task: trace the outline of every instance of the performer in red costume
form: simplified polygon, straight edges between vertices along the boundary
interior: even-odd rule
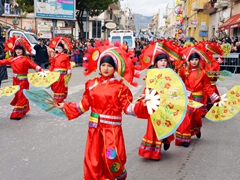
[[[66,82],[65,84],[65,76],[68,75],[70,76],[71,74],[71,69],[70,60],[68,55],[64,53],[64,45],[60,43],[57,46],[58,53],[55,56],[52,60],[51,65],[49,68],[50,71],[60,72],[60,76],[59,80],[52,84],[51,87],[51,88],[54,93],[54,99],[58,102],[63,102],[67,97],[68,91],[68,87]]]
[[[24,96],[23,91],[23,89],[29,89],[29,83],[27,79],[27,76],[29,68],[35,69],[37,71],[42,71],[41,67],[36,64],[30,59],[26,55],[25,48],[30,54],[31,52],[31,48],[27,41],[26,40],[22,38],[18,38],[14,36],[8,40],[7,39],[5,50],[8,50],[13,51],[13,57],[0,61],[0,65],[10,65],[13,71],[13,85],[18,85],[20,86],[20,90],[16,93],[14,98],[10,104],[13,106],[15,106],[10,117],[10,119],[17,120],[21,120],[26,113],[30,110],[29,103],[28,99]]]
[[[101,76],[87,81],[85,85],[85,91],[80,102],[76,103],[59,103],[55,105],[59,108],[63,108],[69,120],[76,118],[84,113],[91,108],[91,114],[89,120],[88,134],[85,152],[84,165],[84,180],[113,180],[117,179],[122,180],[126,179],[127,173],[125,168],[126,158],[125,144],[122,129],[122,111],[129,115],[144,116],[140,113],[147,113],[147,108],[145,107],[144,111],[139,111],[136,104],[131,104],[133,97],[131,91],[123,82],[123,80],[117,80],[114,76],[115,71],[133,86],[132,82],[134,73],[134,67],[130,57],[120,48],[107,46],[107,50],[103,45],[93,50],[91,57],[89,55],[89,68],[85,63],[84,67],[87,68],[84,74],[89,73],[99,68]],[[143,106],[144,100],[138,102],[139,106]]]
[[[156,160],[160,160],[162,156],[161,153],[162,142],[163,144],[164,142],[164,150],[168,150],[170,146],[171,141],[175,140],[174,139],[174,135],[173,134],[163,140],[158,140],[153,126],[152,123],[150,115],[148,113],[143,115],[146,116],[147,116],[148,121],[147,122],[147,126],[146,133],[143,138],[141,142],[141,144],[139,148],[139,155],[145,158]],[[169,63],[167,55],[163,54],[160,54],[156,56],[154,64],[154,68],[166,68],[171,66],[170,61]],[[142,95],[143,97],[145,93],[145,89]]]
[[[215,93],[219,95],[221,95],[220,94],[217,88],[216,84],[219,77],[220,69],[220,63],[224,62],[223,61],[222,59],[223,53],[223,49],[222,51],[221,46],[214,43],[207,42],[205,46],[206,50],[209,54],[210,59],[210,63],[206,63],[204,68],[208,75],[210,82],[211,83],[213,88],[215,89]],[[207,94],[204,94],[204,104],[206,108],[205,107],[205,112],[203,112],[204,117],[205,116],[210,108],[211,108],[213,104],[211,102]],[[215,54],[219,55],[219,58],[217,59],[214,58],[213,54]]]
[[[180,70],[180,74],[187,89],[189,96],[188,98],[198,102],[203,103],[203,94],[207,93],[210,98],[212,103],[216,102],[220,97],[215,93],[215,89],[212,87],[208,77],[206,73],[201,69],[200,64],[200,55],[195,52],[191,54],[190,55],[187,59],[190,62],[187,62],[187,66],[183,68]],[[202,121],[201,117],[202,113],[202,109],[201,108],[195,109],[188,106],[186,117],[184,119],[182,123],[179,127],[176,132],[176,139],[175,144],[179,146],[181,145],[185,147],[188,147],[191,141],[191,136],[192,136],[196,135],[199,139],[201,137],[201,133]]]

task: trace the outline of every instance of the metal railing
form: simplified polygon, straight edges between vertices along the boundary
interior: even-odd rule
[[[227,70],[232,72],[233,73],[240,73],[240,53],[230,53],[229,56],[223,56],[224,62],[220,64],[221,70]],[[214,55],[215,58],[217,58],[220,56],[218,55]]]

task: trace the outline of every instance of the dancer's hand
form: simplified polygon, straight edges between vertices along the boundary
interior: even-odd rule
[[[63,109],[64,107],[64,103],[59,103],[55,102],[54,105],[56,107],[60,109]]]
[[[150,99],[143,99],[142,102],[143,100],[143,105],[146,106],[147,101],[150,101]]]

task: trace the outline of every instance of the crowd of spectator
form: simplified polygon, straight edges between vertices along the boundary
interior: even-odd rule
[[[88,47],[90,46],[94,47],[95,45],[95,40],[93,39],[87,39],[85,40],[72,40],[73,48],[71,52],[68,52],[71,61],[76,63],[76,66],[82,66],[84,54],[88,51]],[[219,45],[221,45],[225,43],[229,43],[231,46],[231,53],[240,53],[240,42],[238,41],[238,37],[234,37],[230,38],[225,31],[221,31],[223,32],[220,32],[221,37],[214,37],[208,40],[214,42],[215,42]],[[135,41],[135,48],[134,50],[135,56],[139,58],[140,54],[141,56],[141,52],[152,40],[153,39],[145,38],[136,38]],[[167,38],[168,41],[172,40],[171,41],[179,46],[183,47],[187,40],[183,38],[179,40],[180,39],[172,38]],[[50,39],[42,39],[42,43],[48,47],[48,51],[49,51],[49,47]],[[198,41],[193,38],[191,41],[192,44],[198,43]],[[160,39],[161,40],[162,38],[157,39],[157,38],[152,41],[155,41]],[[200,40],[203,41],[207,41],[204,39]]]

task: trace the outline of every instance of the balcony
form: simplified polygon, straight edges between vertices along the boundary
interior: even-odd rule
[[[192,4],[192,10],[194,11],[198,11],[203,9],[203,0],[195,0]]]
[[[10,7],[9,11],[7,14],[6,12],[2,14],[2,16],[15,17],[17,17],[23,15],[22,10],[17,6],[13,6],[15,7]]]
[[[223,8],[228,6],[229,5],[229,1],[227,0],[219,0],[215,3],[214,7],[217,8]]]
[[[119,18],[115,15],[112,13],[108,14],[105,14],[105,22],[112,22],[117,24],[117,26],[120,22],[120,18]]]
[[[214,7],[214,4],[218,1],[216,0],[212,0],[204,4],[203,11],[204,14],[211,14],[217,11],[217,8]]]

